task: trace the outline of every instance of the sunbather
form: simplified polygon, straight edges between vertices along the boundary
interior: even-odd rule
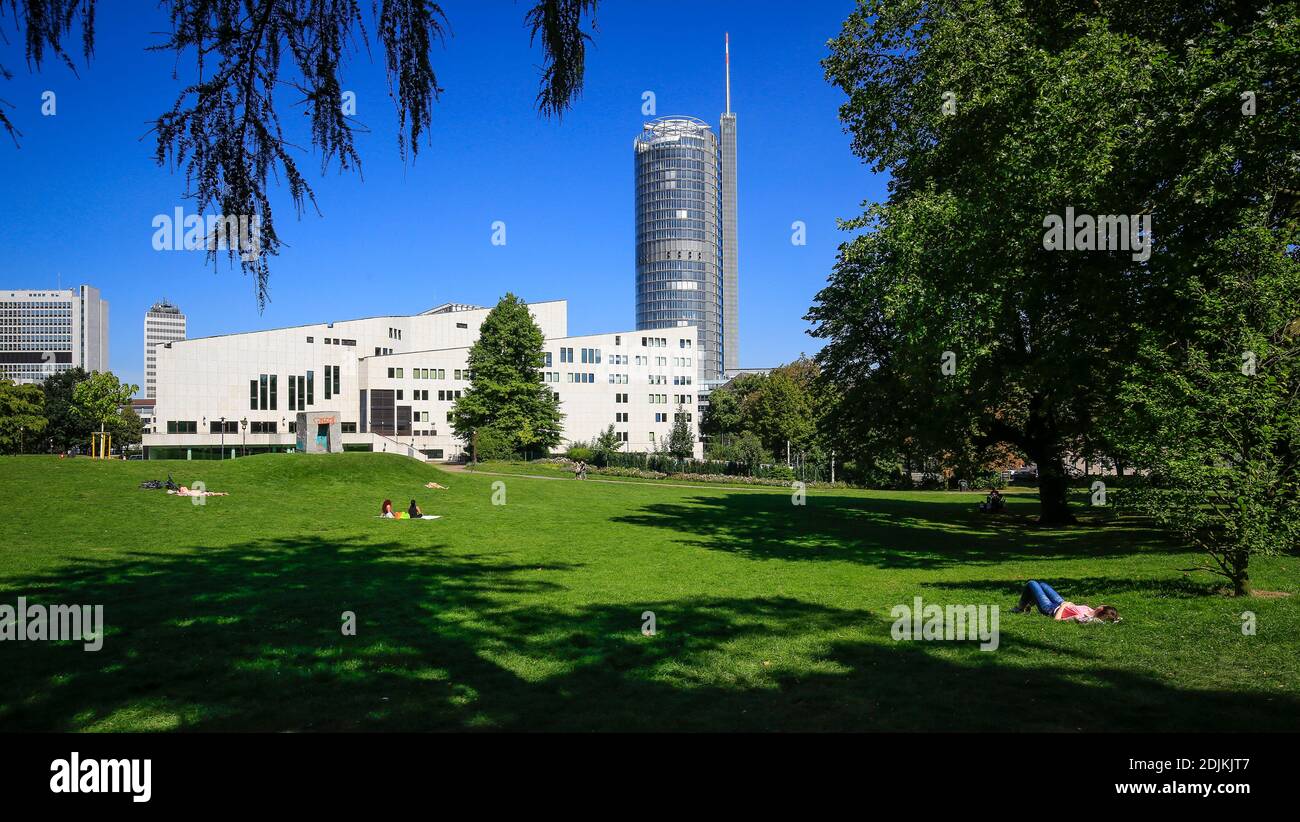
[[[1026,613],[1036,605],[1041,614],[1062,621],[1075,621],[1082,623],[1097,621],[1118,622],[1119,618],[1118,612],[1113,606],[1101,605],[1095,608],[1066,601],[1049,584],[1030,579],[1025,586],[1019,604],[1011,610],[1015,613]]]

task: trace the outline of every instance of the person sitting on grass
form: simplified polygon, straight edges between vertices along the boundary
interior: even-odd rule
[[[413,498],[408,509],[408,518],[413,519],[422,518],[423,515],[421,510]]]
[[[1120,618],[1117,611],[1113,606],[1101,605],[1095,608],[1066,601],[1048,584],[1031,579],[1025,586],[1019,604],[1012,609],[1012,613],[1028,613],[1032,606],[1036,605],[1041,614],[1062,621],[1073,621],[1084,623],[1099,621],[1118,622]]]
[[[989,493],[986,497],[985,502],[981,504],[980,508],[981,512],[992,513],[1004,511],[1005,503],[1004,499],[996,488],[990,488]]]
[[[391,500],[385,499],[382,504],[381,509],[381,516],[385,518],[394,518],[394,514]]]

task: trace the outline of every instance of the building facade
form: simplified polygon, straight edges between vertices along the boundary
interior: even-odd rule
[[[383,316],[164,343],[157,346],[157,390],[153,433],[144,436],[147,457],[183,457],[220,448],[226,452],[280,450],[334,451],[351,448],[417,453],[434,460],[459,459],[471,447],[451,433],[451,407],[469,386],[468,352],[489,309],[450,303],[416,315]],[[696,432],[696,330],[692,325],[654,333],[637,331],[569,337],[566,301],[531,303],[529,309],[546,339],[542,380],[561,400],[564,442],[588,441],[613,425],[627,451],[655,451],[665,446],[677,413],[682,413]]]
[[[177,306],[164,301],[154,304],[147,312],[144,319],[144,356],[145,398],[152,398],[156,397],[156,354],[153,347],[159,344],[186,339],[186,317]]]
[[[109,371],[109,303],[101,298],[97,288],[81,284],[77,289],[21,290],[0,291],[0,377],[20,383],[40,383],[50,376],[79,366],[88,371]]]

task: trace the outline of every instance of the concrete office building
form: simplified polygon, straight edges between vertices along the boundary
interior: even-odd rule
[[[638,330],[672,329],[691,325],[697,327],[698,377],[711,383],[723,379],[726,369],[738,367],[738,286],[736,221],[736,116],[730,111],[729,42],[726,60],[726,113],[721,116],[721,142],[707,123],[694,117],[661,117],[646,123],[634,143],[636,238],[636,321]]]
[[[186,339],[186,317],[177,306],[164,301],[154,304],[147,312],[144,319],[144,356],[145,398],[153,399],[156,395],[156,365],[154,345]]]
[[[448,422],[453,403],[470,385],[467,356],[489,309],[450,303],[418,314],[374,317],[164,343],[157,346],[157,389],[154,432],[143,437],[147,457],[213,456],[215,452],[284,450],[337,451],[347,448],[393,451],[424,459],[451,460],[469,451],[469,444],[456,439]],[[565,442],[588,441],[614,424],[628,451],[654,451],[665,445],[680,405],[695,432],[696,330],[692,325],[661,331],[568,336],[566,301],[531,303],[529,309],[546,338],[542,381],[560,397]]]
[[[50,376],[79,366],[88,371],[109,371],[109,303],[101,298],[97,288],[81,284],[77,289],[15,290],[0,291],[0,377],[20,383],[40,383]]]

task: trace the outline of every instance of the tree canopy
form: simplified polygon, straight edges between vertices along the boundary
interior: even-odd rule
[[[844,225],[862,233],[842,245],[834,271],[808,315],[816,335],[829,341],[816,360],[842,397],[832,411],[831,427],[861,442],[875,437],[936,453],[978,451],[1009,442],[1038,464],[1042,521],[1067,522],[1066,458],[1110,447],[1100,422],[1125,412],[1118,392],[1148,327],[1175,325],[1187,306],[1179,289],[1214,245],[1243,222],[1295,220],[1296,22],[1295,3],[1237,10],[1162,2],[1067,4],[863,0],[844,25],[824,63],[828,79],[848,95],[840,113],[856,154],[891,176],[888,198]],[[1093,241],[1105,216],[1125,217],[1128,231],[1107,230],[1100,250],[1050,250],[1044,246],[1047,225],[1076,212],[1093,220]]]
[[[305,173],[299,167],[295,142],[307,139],[320,156],[322,172],[335,163],[340,171],[361,169],[352,134],[366,128],[345,105],[346,77],[358,44],[369,50],[371,31],[382,48],[390,93],[398,121],[398,152],[404,157],[417,155],[421,137],[431,129],[433,106],[441,93],[431,54],[450,26],[440,5],[429,0],[373,0],[368,16],[357,0],[164,0],[172,28],[148,49],[175,53],[178,74],[188,64],[193,81],[154,122],[156,163],[185,169],[187,191],[202,211],[212,210],[227,218],[245,217],[259,225],[256,254],[226,246],[227,256],[255,279],[259,308],[269,297],[269,257],[278,253],[280,242],[271,208],[272,182],[282,180],[299,215],[316,201]],[[583,90],[586,46],[591,39],[583,24],[594,19],[599,0],[536,0],[524,15],[524,24],[543,56],[537,106],[542,115],[560,118]],[[39,71],[48,55],[75,71],[65,44],[80,28],[82,57],[88,64],[94,52],[96,0],[0,0],[0,26],[11,25],[23,41],[27,65]],[[311,124],[309,136],[286,130],[280,114],[286,102],[302,106]],[[0,104],[0,124],[16,142],[21,133]],[[208,237],[208,257],[215,265],[219,247]],[[0,63],[0,78],[11,75]]]
[[[452,429],[464,442],[471,443],[476,431],[490,430],[495,442],[503,442],[515,454],[555,447],[560,442],[562,416],[556,396],[544,382],[540,370],[545,364],[543,335],[525,303],[513,294],[507,293],[485,318],[467,359],[470,375],[470,386],[454,404],[452,412]]]

